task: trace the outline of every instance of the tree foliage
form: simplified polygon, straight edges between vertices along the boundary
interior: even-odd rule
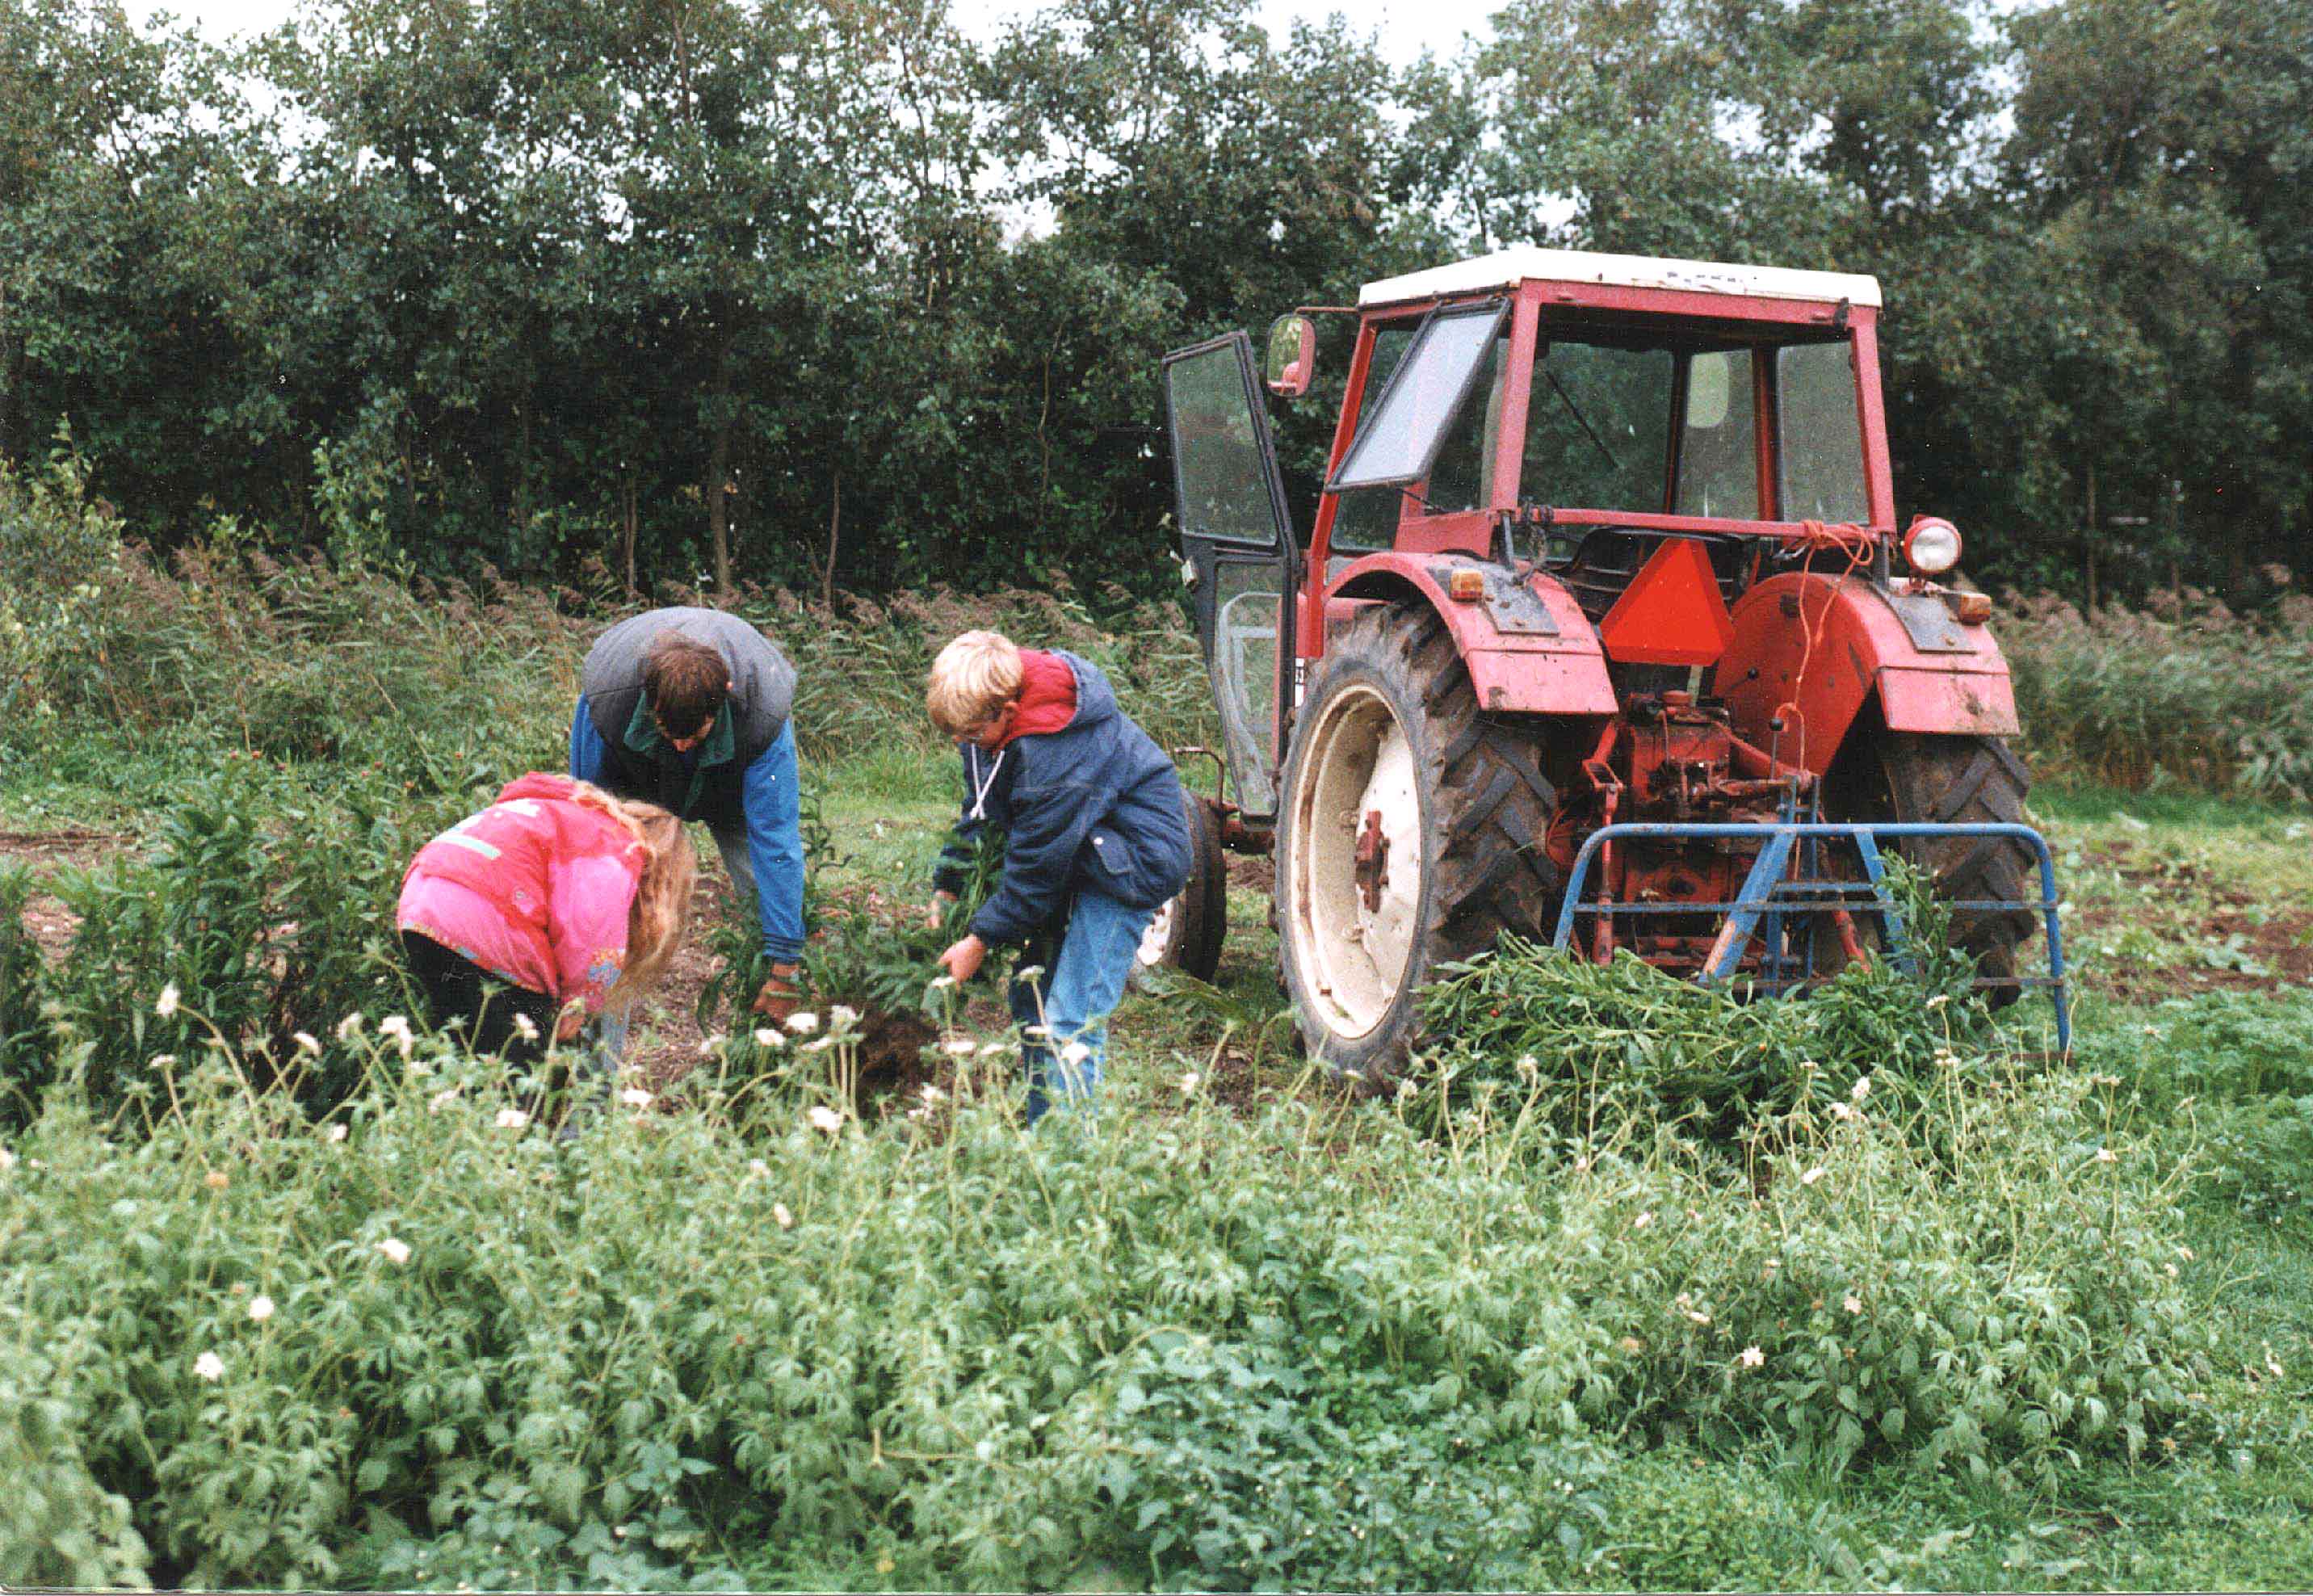
[[[1980,576],[2126,592],[2194,580],[2253,597],[2270,563],[2298,566],[2313,511],[2313,20],[2247,0],[2070,0],[2012,14],[1974,0],[1510,0],[1486,38],[1400,69],[1341,20],[1272,37],[1244,0],[1054,0],[986,37],[964,34],[939,0],[316,0],[292,27],[224,49],[84,0],[24,0],[0,14],[0,458],[37,459],[64,427],[139,532],[165,546],[229,529],[452,574],[479,568],[629,586],[752,580],[805,588],[1040,580],[1058,571],[1156,591],[1171,539],[1156,372],[1162,350],[1304,304],[1345,304],[1371,278],[1514,242],[1834,268],[1879,276],[1899,507],[1960,518]],[[1279,417],[1295,508],[1306,517],[1331,425],[1314,403]]]

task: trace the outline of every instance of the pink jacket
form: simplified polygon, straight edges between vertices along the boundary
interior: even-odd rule
[[[494,804],[432,840],[418,853],[406,874],[397,913],[397,928],[423,935],[513,984],[597,1012],[626,962],[629,908],[640,878],[646,851],[617,819],[569,798],[574,784],[565,776],[533,772],[507,784]]]

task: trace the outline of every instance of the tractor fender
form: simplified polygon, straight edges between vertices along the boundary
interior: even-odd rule
[[[1995,640],[1983,625],[1960,625],[1934,595],[1892,594],[1863,578],[1798,573],[1770,578],[1749,589],[1731,610],[1735,639],[1716,666],[1715,692],[1728,703],[1737,731],[1764,745],[1773,736],[1782,758],[1821,774],[1828,771],[1857,717],[1876,692],[1886,726],[1895,731],[2008,736],[2019,730],[2009,667]],[[1786,720],[1781,734],[1768,729],[1779,709]]]
[[[1481,706],[1491,712],[1612,715],[1618,706],[1595,629],[1565,587],[1543,572],[1520,574],[1494,562],[1465,555],[1391,550],[1367,555],[1346,566],[1326,592],[1329,618],[1341,601],[1424,602],[1443,619],[1469,672]],[[1448,586],[1458,570],[1476,571],[1484,583],[1482,597],[1457,602]]]

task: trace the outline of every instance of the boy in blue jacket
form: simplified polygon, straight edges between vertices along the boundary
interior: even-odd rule
[[[999,633],[970,630],[943,648],[931,669],[926,703],[933,721],[958,744],[966,774],[963,812],[934,878],[937,898],[954,898],[982,826],[997,826],[1005,837],[1003,871],[997,889],[939,961],[958,983],[971,980],[992,946],[1019,943],[1042,977],[1011,983],[1010,1008],[1022,1030],[1031,1124],[1059,1098],[1087,1098],[1097,1087],[1105,1050],[1106,1018],[1120,999],[1153,911],[1183,889],[1192,864],[1183,792],[1171,761],[1147,734],[1120,710],[1105,675],[1089,662],[1062,651],[1023,650]]]

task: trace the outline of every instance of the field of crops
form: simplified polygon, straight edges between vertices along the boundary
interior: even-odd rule
[[[448,591],[224,549],[154,570],[58,491],[0,504],[0,532],[44,542],[55,584],[0,611],[0,1583],[531,1587],[2290,1588],[2313,1565],[2313,847],[2284,716],[2199,729],[2200,763],[2147,745],[2103,763],[2089,704],[2051,735],[2034,815],[2057,845],[2082,990],[2074,1056],[2049,1057],[2044,1009],[1989,1019],[1940,972],[1855,972],[1807,1004],[1741,1007],[1635,970],[1570,968],[1515,950],[1437,989],[1438,1048],[1394,1100],[1353,1099],[1312,1074],[1287,1044],[1258,864],[1233,866],[1230,944],[1216,983],[1129,998],[1101,1114],[1021,1128],[1000,1010],[985,992],[939,993],[893,917],[921,896],[954,780],[917,707],[921,667],[945,630],[990,621],[1099,658],[1163,739],[1203,740],[1202,685],[1176,620],[1086,595],[1013,595],[817,611],[777,594],[743,602],[796,656],[814,845],[816,1030],[768,1044],[734,1021],[718,960],[746,938],[720,884],[623,1095],[567,1142],[523,1116],[501,1073],[391,1021],[408,1004],[386,951],[393,891],[410,851],[522,769],[559,767],[588,595]],[[2044,615],[2005,631],[2028,684],[2124,678],[2150,626],[2219,678],[2250,628],[2141,616],[2095,623]],[[2284,619],[2271,648],[2301,669],[2308,637]]]

